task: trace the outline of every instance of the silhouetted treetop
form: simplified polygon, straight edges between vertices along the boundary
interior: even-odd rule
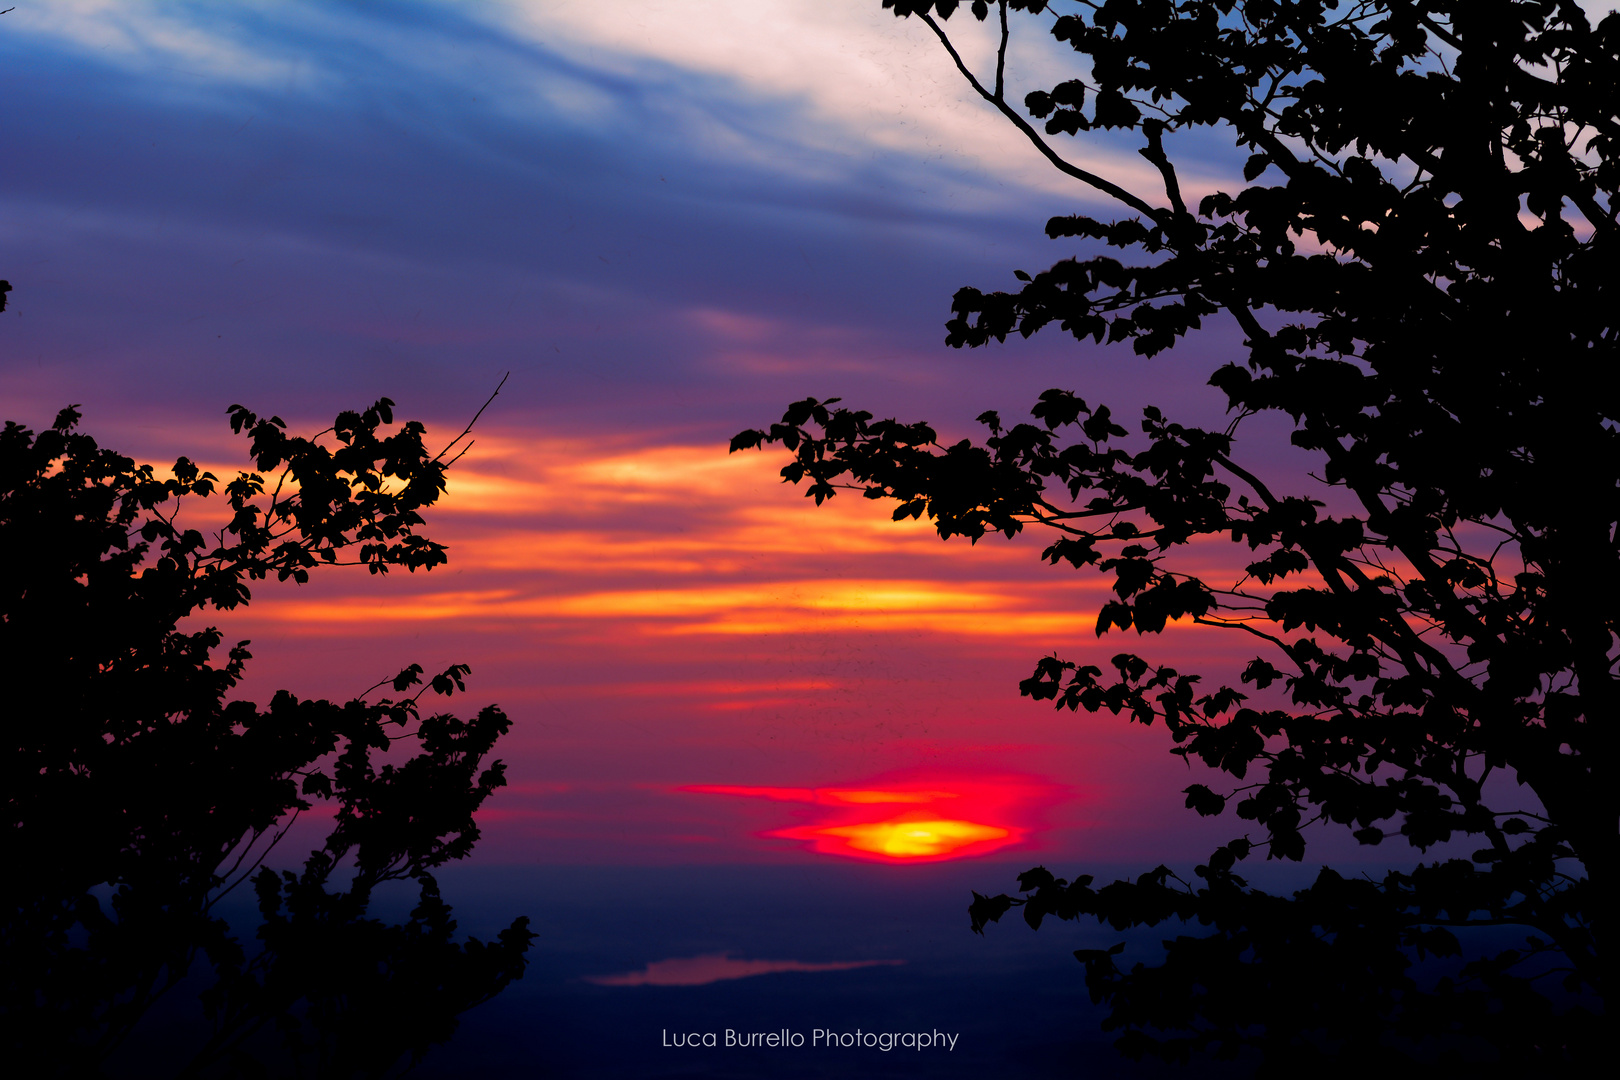
[[[4,827],[0,834],[0,1036],[15,1058],[64,1075],[95,1074],[160,998],[182,984],[201,988],[206,1028],[193,1045],[172,1045],[170,1064],[181,1075],[260,1074],[307,1067],[323,1075],[376,1074],[451,1037],[458,1014],[520,977],[531,935],[520,918],[491,942],[454,941],[455,927],[431,871],[469,853],[480,834],[473,814],[504,781],[504,764],[486,759],[511,722],[493,705],[469,719],[420,709],[422,694],[464,691],[467,665],[455,665],[425,683],[419,664],[341,704],[277,691],[265,707],[231,697],[251,656],[243,640],[216,657],[222,633],[180,619],[249,602],[251,582],[272,576],[301,583],[327,563],[429,569],[445,561],[445,549],[417,531],[445,485],[446,451],[431,456],[414,421],[390,433],[392,403],[385,398],[310,438],[288,436],[282,420],[231,407],[232,428],[248,436],[255,467],[225,483],[181,457],[166,476],[81,434],[73,407],[40,434],[8,421],[0,439],[0,670],[9,693],[3,761]],[[273,872],[265,861],[299,817],[324,803],[334,824],[298,871]],[[217,905],[250,880],[262,920],[256,949],[245,948]],[[378,885],[410,879],[420,898],[408,921],[393,926],[367,914]],[[230,511],[222,528],[206,534],[181,522],[181,507],[223,493]]]
[[[1449,1045],[1519,1063],[1574,1059],[1597,1045],[1588,1011],[1613,996],[1613,914],[1620,902],[1613,712],[1620,697],[1620,399],[1604,372],[1616,366],[1620,14],[1593,25],[1570,0],[1229,0],[955,3],[885,0],[884,7],[922,22],[976,91],[1078,186],[1077,197],[1115,210],[1052,217],[1045,232],[1075,252],[1006,291],[958,290],[946,328],[950,346],[980,346],[1054,325],[1089,349],[1120,343],[1149,358],[1209,324],[1236,324],[1244,345],[1210,364],[1232,420],[1217,430],[1182,424],[1152,406],[1131,423],[1065,389],[1044,392],[1026,424],[983,413],[984,438],[940,445],[934,429],[806,398],[768,429],[738,434],[733,450],[779,443],[795,455],[782,474],[820,502],[845,488],[897,502],[894,517],[929,517],[944,538],[1052,529],[1046,559],[1108,574],[1115,594],[1097,612],[1096,632],[1155,633],[1176,621],[1251,639],[1260,653],[1223,686],[1125,652],[1099,663],[1043,658],[1020,690],[1061,707],[1165,724],[1178,754],[1215,772],[1184,790],[1186,807],[1208,817],[1235,812],[1238,834],[1184,880],[1164,868],[1098,889],[1036,869],[1020,878],[1024,896],[975,899],[975,929],[1018,906],[1027,918],[1092,916],[1119,929],[1183,918],[1214,929],[1169,943],[1161,966],[1118,967],[1116,949],[1081,956],[1129,1053],[1262,1050],[1269,1070],[1436,1054]],[[1344,826],[1363,846],[1401,840],[1422,853],[1449,843],[1440,862],[1359,882],[1328,871],[1292,898],[1267,896],[1236,873],[1248,856],[1303,860],[1312,826]],[[1024,29],[1047,35],[1075,58],[1070,78],[1009,100],[1009,43]],[[1185,154],[1197,132],[1231,139],[1230,182],[1205,193],[1184,190]],[[1133,140],[1158,177],[1155,191],[1091,171],[1087,147]],[[1249,418],[1283,417],[1291,445],[1311,455],[1310,474],[1285,479]],[[977,75],[944,27],[965,10],[993,41],[995,72]],[[1220,536],[1242,546],[1244,567],[1217,581],[1186,545]],[[1418,980],[1413,958],[1475,954],[1438,982]]]

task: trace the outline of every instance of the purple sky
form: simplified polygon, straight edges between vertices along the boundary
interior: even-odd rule
[[[1056,651],[1092,663],[1137,646],[1217,677],[1249,648],[1176,630],[1157,643],[1093,639],[1098,581],[1038,564],[1039,538],[972,549],[886,524],[883,509],[851,499],[820,512],[774,482],[770,457],[726,458],[727,437],[812,394],[966,435],[986,407],[1019,417],[1045,388],[1064,385],[1125,415],[1150,400],[1185,421],[1219,423],[1223,403],[1203,379],[1239,342],[1223,325],[1150,362],[1049,334],[969,353],[942,346],[950,295],[959,286],[1001,287],[1076,250],[1041,234],[1049,214],[1096,209],[973,99],[921,28],[864,3],[737,3],[395,5],[22,3],[0,23],[5,161],[0,173],[0,271],[16,288],[0,328],[0,389],[7,415],[39,427],[71,401],[104,444],[157,461],[183,452],[221,470],[241,464],[223,413],[235,401],[309,429],[384,394],[435,432],[454,433],[510,370],[430,531],[452,544],[452,566],[425,577],[333,575],[302,590],[266,588],[225,630],[255,640],[254,692],[349,695],[408,662],[473,664],[473,701],[499,700],[519,722],[505,749],[514,783],[490,819],[489,856],[543,862],[825,857],[757,834],[805,824],[777,806],[678,792],[683,785],[925,784],[994,771],[1052,791],[1021,849],[1130,857],[1157,844],[1198,856],[1212,835],[1178,808],[1186,774],[1153,731],[1054,713],[1015,695],[1037,657]],[[1151,192],[1146,167],[1127,147],[1076,147],[1076,157]],[[1030,85],[1060,78],[1063,59],[1036,38],[1015,55]],[[1185,146],[1189,190],[1212,187],[1222,155],[1210,143]]]

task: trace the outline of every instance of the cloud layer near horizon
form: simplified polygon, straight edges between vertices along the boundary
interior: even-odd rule
[[[776,973],[793,972],[805,973],[846,971],[879,966],[897,966],[905,962],[897,959],[829,962],[806,962],[794,960],[747,960],[733,957],[728,953],[712,953],[692,957],[668,959],[650,962],[643,970],[617,975],[587,977],[586,981],[603,986],[701,986],[723,981]]]

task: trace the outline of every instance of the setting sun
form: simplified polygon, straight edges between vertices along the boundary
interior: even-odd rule
[[[710,785],[690,786],[684,791],[805,804],[792,812],[801,823],[758,833],[761,838],[799,841],[813,854],[898,863],[938,861],[979,856],[1026,842],[1043,826],[1042,811],[1069,795],[1048,781],[1026,775],[926,776],[888,774],[884,779],[845,787],[802,788]]]
[[[933,858],[950,855],[967,846],[1013,837],[1014,830],[959,820],[888,821],[835,827],[785,830],[774,835],[806,839],[827,837],[845,839],[849,848],[900,859]]]

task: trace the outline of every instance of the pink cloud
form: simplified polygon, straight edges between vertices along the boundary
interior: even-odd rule
[[[644,970],[617,975],[587,977],[586,981],[605,986],[697,986],[727,980],[781,972],[816,972],[849,970],[875,966],[892,966],[902,964],[903,960],[878,960],[816,963],[791,960],[746,960],[734,958],[728,953],[714,953],[684,958],[674,958],[651,962]]]

